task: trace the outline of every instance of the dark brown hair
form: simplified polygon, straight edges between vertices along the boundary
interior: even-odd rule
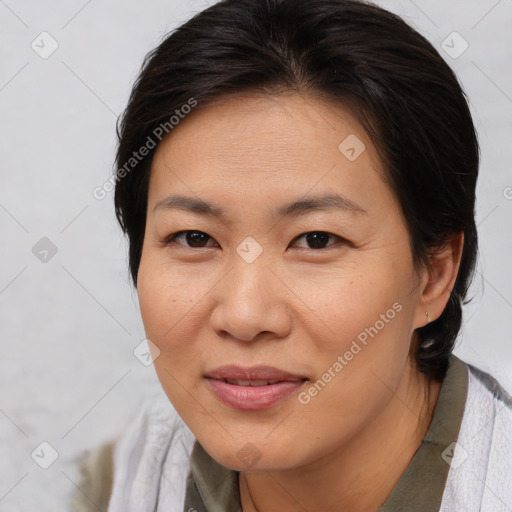
[[[231,93],[257,91],[273,94],[288,91],[325,97],[349,108],[365,128],[379,151],[389,184],[401,204],[408,226],[412,253],[416,264],[428,264],[428,255],[455,234],[464,232],[463,253],[459,272],[447,306],[440,317],[417,331],[420,340],[415,359],[420,370],[439,381],[444,377],[462,319],[462,307],[474,270],[477,253],[477,234],[474,217],[476,183],[479,163],[478,141],[465,94],[452,70],[429,42],[398,16],[370,3],[356,0],[222,0],[196,15],[165,38],[161,44],[146,56],[123,116],[119,121],[115,201],[116,215],[129,240],[129,261],[131,274],[136,287],[145,229],[148,187],[152,157],[163,127],[170,134],[177,119],[185,114],[192,101],[200,106]],[[126,164],[142,146],[151,147],[146,156],[129,169]]]

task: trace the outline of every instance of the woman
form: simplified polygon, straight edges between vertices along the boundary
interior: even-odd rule
[[[130,242],[129,261],[149,345],[163,393],[144,408],[120,439],[102,449],[81,488],[89,500],[112,511],[404,511],[504,511],[512,508],[512,400],[493,378],[452,355],[477,254],[477,237],[474,214],[479,148],[468,105],[456,77],[431,44],[398,17],[374,5],[352,0],[223,0],[200,13],[171,34],[146,60],[119,128],[115,201],[117,217]]]

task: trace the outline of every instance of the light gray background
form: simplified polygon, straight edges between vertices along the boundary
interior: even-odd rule
[[[0,68],[1,183],[0,190],[0,254],[1,404],[0,511],[65,511],[67,498],[78,478],[72,458],[121,432],[143,399],[160,388],[153,368],[144,366],[132,353],[144,337],[135,294],[129,282],[126,259],[126,244],[114,219],[112,193],[101,201],[94,198],[91,191],[110,177],[115,149],[115,120],[125,106],[144,55],[156,45],[167,32],[207,5],[206,1],[162,0],[143,2],[112,0],[62,0],[50,2],[0,0],[1,63]],[[382,0],[379,4],[400,14],[428,38],[456,71],[469,97],[482,148],[482,161],[477,206],[480,240],[480,260],[472,293],[476,299],[466,309],[466,322],[456,354],[490,372],[512,393],[512,353],[509,334],[512,328],[512,228],[512,176],[509,165],[512,160],[512,80],[511,51],[512,1]],[[46,471],[33,462],[31,452],[46,440],[60,455]],[[31,48],[32,41],[42,47],[40,32],[48,31],[60,46],[45,60]],[[45,263],[39,260],[31,250],[42,237],[48,237],[59,251]],[[446,53],[442,41],[460,51],[461,40],[446,37],[456,30],[470,45],[456,60]]]

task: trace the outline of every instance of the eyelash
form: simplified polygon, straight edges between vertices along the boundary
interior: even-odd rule
[[[203,234],[207,236],[213,240],[213,238],[206,233],[198,230],[184,230],[173,233],[164,239],[163,243],[164,246],[168,246],[174,243],[190,249],[199,249],[212,248],[212,246],[198,247],[194,247],[183,244],[180,244],[174,241],[178,236],[189,233],[199,233]],[[316,252],[329,249],[337,245],[342,244],[346,244],[350,245],[349,241],[337,235],[324,231],[315,230],[317,231],[310,231],[302,234],[296,237],[293,241],[299,240],[301,238],[309,234],[318,233],[325,234],[331,237],[333,237],[339,240],[339,244],[332,244],[322,248],[318,249],[303,247],[298,248],[302,250],[307,250]]]

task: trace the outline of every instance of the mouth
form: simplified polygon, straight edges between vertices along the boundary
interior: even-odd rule
[[[216,369],[209,372],[204,376],[213,392],[214,396],[224,404],[236,409],[247,410],[258,410],[270,408],[288,398],[308,381],[306,377],[269,366],[262,366],[246,368],[232,365],[228,365]]]
[[[293,380],[252,380],[230,379],[218,379],[230,384],[240,386],[251,386],[256,387],[269,385],[276,384],[280,382],[296,382]]]
[[[262,365],[250,367],[244,367],[236,365],[224,365],[206,373],[204,377],[221,380],[232,381],[246,382],[244,381],[272,383],[283,381],[299,381],[304,380],[307,378],[299,374],[295,374],[275,367]]]

